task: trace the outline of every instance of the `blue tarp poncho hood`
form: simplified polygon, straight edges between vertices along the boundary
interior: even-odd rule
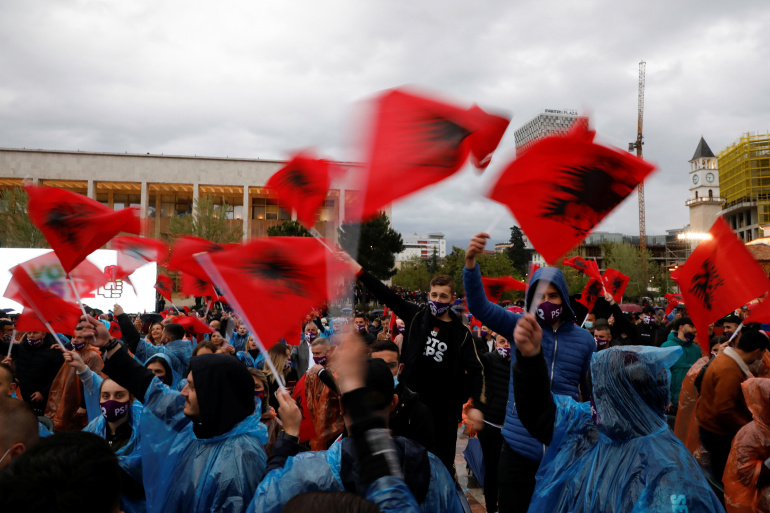
[[[529,511],[570,512],[669,512],[673,511],[706,512],[724,511],[708,484],[693,456],[668,428],[664,413],[669,397],[669,368],[680,356],[681,348],[655,348],[625,345],[594,354],[591,367],[597,420],[595,424],[589,403],[579,403],[569,397],[554,395],[557,410],[553,436],[537,474],[537,483]]]

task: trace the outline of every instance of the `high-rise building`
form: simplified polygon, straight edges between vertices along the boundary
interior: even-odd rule
[[[415,256],[426,259],[432,257],[435,249],[438,258],[442,258],[446,256],[446,240],[443,233],[430,233],[428,234],[421,234],[403,235],[403,240],[405,248],[402,252],[396,255],[396,261],[401,262],[409,260]]]
[[[722,195],[726,200],[721,214],[737,235],[747,242],[762,236],[761,226],[770,224],[770,134],[758,134],[752,135],[748,133],[718,154],[718,172]]]
[[[577,110],[573,109],[564,109],[560,110],[548,109],[544,109],[543,113],[537,115],[529,121],[525,123],[514,132],[517,153],[526,148],[536,140],[545,136],[561,133],[566,133],[576,121],[584,124],[588,128],[588,118],[579,116]]]
[[[686,205],[689,209],[690,224],[689,231],[698,234],[704,234],[709,230],[721,211],[724,200],[720,195],[720,187],[718,163],[716,157],[702,136],[691,160],[689,173],[690,181],[690,198],[686,201]],[[697,244],[698,240],[693,240],[693,244]]]

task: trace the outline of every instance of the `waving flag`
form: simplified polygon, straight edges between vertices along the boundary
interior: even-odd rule
[[[196,257],[219,289],[223,291],[231,305],[256,333],[266,350],[295,330],[309,312],[327,299],[327,277],[349,272],[348,266],[339,261],[316,238],[296,237],[271,237],[254,240],[242,246],[225,251],[200,255]]]
[[[510,164],[500,176],[489,194],[490,198],[507,206],[537,251],[552,265],[583,240],[587,234],[635,189],[653,170],[654,166],[626,152],[598,145],[592,142],[586,129],[578,125],[565,136],[553,136],[540,139]]]
[[[173,303],[172,298],[172,294],[174,286],[173,281],[169,276],[160,274],[157,277],[157,282],[154,288],[164,297],[169,301]]]
[[[519,290],[524,291],[527,285],[509,276],[498,278],[491,278],[482,276],[482,281],[486,295],[489,301],[496,303],[499,301],[503,293],[509,290]]]
[[[133,207],[115,211],[96,201],[76,193],[53,187],[30,186],[24,187],[29,196],[28,213],[31,221],[42,232],[61,262],[65,272],[69,273],[90,254],[101,247],[120,232],[139,234],[140,228],[139,209]]]
[[[607,268],[603,274],[602,279],[604,285],[604,289],[613,296],[614,301],[619,304],[621,303],[624,292],[629,282],[630,278],[619,271],[615,269]]]
[[[692,319],[699,334],[698,339],[706,355],[710,351],[708,337],[702,335],[708,333],[708,325],[736,309],[770,290],[770,280],[762,268],[722,218],[720,216],[708,232],[713,238],[700,242],[680,270],[677,280],[689,314]]]
[[[20,331],[38,331],[49,332],[46,321],[54,331],[69,334],[74,330],[81,316],[80,308],[76,305],[60,298],[56,295],[46,290],[40,288],[21,266],[18,265],[11,269],[12,278],[5,292],[4,296],[25,306],[25,310],[18,318],[16,328]]]
[[[274,189],[281,205],[296,212],[297,220],[309,229],[315,225],[316,214],[324,202],[332,180],[332,175],[338,168],[328,160],[314,158],[310,153],[298,153],[289,163],[274,174],[266,183],[266,187]]]
[[[186,236],[180,238],[174,243],[171,256],[167,265],[168,270],[175,270],[192,275],[203,281],[209,281],[209,277],[201,268],[194,255],[198,253],[206,252],[211,253],[223,251],[229,247],[237,247],[237,244],[221,245],[198,237],[190,236]]]
[[[66,277],[66,273],[55,252],[52,251],[19,264],[40,289],[50,292],[67,302],[78,302],[69,282]],[[109,277],[97,267],[88,260],[84,260],[70,272],[70,277],[81,297],[87,296],[91,292],[108,283]]]
[[[197,316],[172,316],[172,321],[183,326],[188,333],[196,334],[213,333],[214,329],[200,320]]]
[[[181,293],[186,296],[197,297],[203,296],[209,298],[216,299],[216,292],[213,285],[210,282],[202,280],[190,274],[182,273],[181,286]]]
[[[589,313],[592,311],[599,297],[602,296],[603,290],[603,285],[601,281],[594,278],[591,278],[584,288],[579,299],[575,300],[587,308]]]
[[[602,278],[601,273],[595,260],[586,260],[580,256],[576,256],[563,260],[562,265],[568,266],[582,272],[591,278],[601,280]]]
[[[465,108],[441,102],[414,94],[404,89],[396,89],[385,92],[375,99],[375,115],[365,171],[363,218],[371,218],[389,204],[420,189],[448,178],[461,168],[470,154],[474,165],[480,168],[487,166],[509,123],[509,119],[487,113],[476,106]]]
[[[141,237],[135,237],[124,236],[116,237],[112,242],[112,248],[117,251],[117,266],[119,270],[119,278],[127,277],[141,267],[155,261],[160,266],[164,265],[168,255],[168,246],[163,242],[158,240]]]

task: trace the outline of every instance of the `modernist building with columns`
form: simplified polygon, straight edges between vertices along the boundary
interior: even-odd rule
[[[169,222],[172,217],[191,213],[196,199],[209,195],[220,205],[223,198],[230,207],[227,214],[232,223],[242,226],[244,239],[267,235],[267,229],[292,218],[291,213],[283,210],[275,198],[264,186],[269,177],[285,165],[285,161],[250,159],[82,152],[15,149],[0,149],[0,190],[21,185],[28,179],[39,185],[64,188],[87,196],[115,209],[138,206],[149,224],[147,236],[168,239]],[[348,173],[355,172],[355,164],[340,164],[349,171],[340,180],[333,182],[318,217],[315,227],[321,234],[336,240],[338,227],[345,219],[345,209],[356,200],[356,191],[346,190],[343,180]]]

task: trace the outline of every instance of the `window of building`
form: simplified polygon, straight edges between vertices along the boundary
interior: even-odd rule
[[[713,191],[710,189],[709,188],[708,194],[710,199],[713,198]]]

